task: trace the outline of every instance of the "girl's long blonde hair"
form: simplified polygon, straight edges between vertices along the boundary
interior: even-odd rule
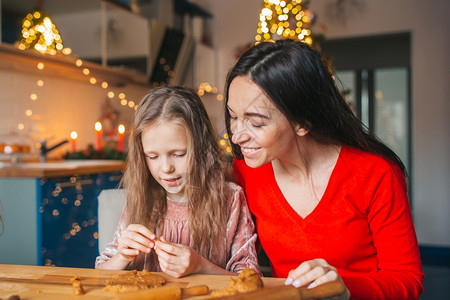
[[[182,87],[161,87],[152,89],[143,99],[136,112],[133,129],[130,135],[127,168],[122,180],[122,185],[127,193],[127,224],[142,224],[157,232],[160,227],[167,210],[166,192],[151,175],[144,155],[141,137],[143,131],[154,122],[161,121],[177,122],[185,127],[190,140],[188,144],[187,181],[185,192],[188,200],[189,226],[195,250],[205,257],[210,258],[210,248],[217,239],[225,236],[227,213],[226,201],[224,192],[225,176],[225,162],[217,141],[217,136],[205,109],[200,99],[194,90]]]

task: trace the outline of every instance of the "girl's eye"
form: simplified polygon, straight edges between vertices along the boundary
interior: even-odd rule
[[[174,156],[177,157],[183,157],[187,154],[185,153],[175,153]]]
[[[158,156],[152,156],[148,155],[147,157],[151,160],[154,160],[158,158]]]

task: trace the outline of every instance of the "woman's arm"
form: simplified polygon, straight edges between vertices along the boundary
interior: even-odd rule
[[[367,216],[374,246],[377,252],[378,273],[359,274],[348,272],[341,274],[352,295],[357,298],[367,294],[369,288],[379,299],[417,299],[423,291],[422,281],[423,277],[420,255],[409,203],[406,190],[406,183],[399,168],[393,165],[392,169],[387,170],[380,179],[367,206]]]

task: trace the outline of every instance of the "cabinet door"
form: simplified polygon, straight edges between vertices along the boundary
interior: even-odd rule
[[[94,267],[95,259],[98,254],[98,217],[97,209],[98,203],[97,196],[103,188],[116,188],[121,177],[121,172],[111,173],[55,178],[43,179],[41,183],[42,187],[42,204],[41,208],[42,232],[42,260],[44,265],[52,265],[64,267],[83,267],[90,268]]]

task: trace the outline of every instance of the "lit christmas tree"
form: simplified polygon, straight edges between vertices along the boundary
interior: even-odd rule
[[[286,38],[296,39],[304,42],[314,47],[316,42],[316,38],[311,31],[311,27],[315,21],[315,15],[308,9],[309,1],[307,0],[286,0],[282,1],[278,0],[264,0],[264,5],[261,11],[258,24],[257,34],[255,37],[256,42],[268,40],[276,40]],[[316,37],[320,40],[320,35]]]
[[[37,50],[42,53],[53,54],[63,50],[62,40],[56,27],[48,16],[47,16],[41,11],[37,10],[32,13],[29,13],[24,19],[22,23],[21,39],[18,46],[20,50],[31,49]]]

